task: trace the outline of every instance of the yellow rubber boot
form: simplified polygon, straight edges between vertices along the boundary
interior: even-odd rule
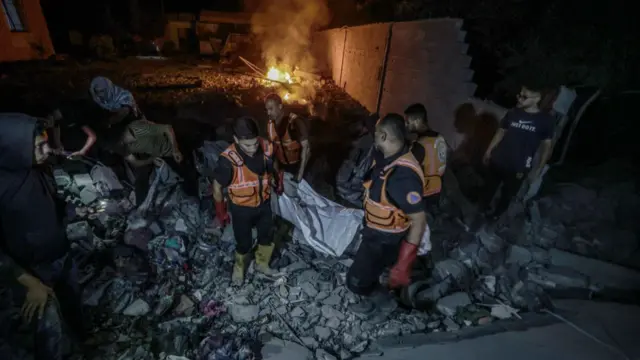
[[[274,242],[273,244],[267,245],[259,245],[255,253],[255,269],[262,274],[272,276],[278,272],[270,268],[270,262],[275,246]]]
[[[245,274],[248,264],[249,254],[242,254],[235,252],[235,260],[233,268],[232,277],[232,284],[235,286],[240,286],[244,283]]]

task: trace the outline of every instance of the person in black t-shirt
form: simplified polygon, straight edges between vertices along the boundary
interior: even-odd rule
[[[513,197],[517,195],[523,181],[526,177],[537,178],[551,155],[553,134],[555,123],[553,118],[548,114],[540,110],[539,105],[542,96],[542,90],[523,86],[518,96],[518,103],[516,108],[509,111],[501,121],[500,126],[493,138],[483,157],[483,162],[488,168],[486,183],[480,198],[480,211],[492,221],[497,221],[508,208]],[[500,185],[502,185],[502,192],[497,202],[494,212],[490,214],[487,213],[495,193]],[[533,163],[537,151],[540,151],[538,164]]]
[[[92,127],[95,128],[96,124],[89,126],[89,122],[94,120],[95,114],[91,109],[91,105],[80,101],[74,101],[68,104],[65,104],[54,110],[46,117],[47,127],[53,129],[52,147],[56,153],[65,153],[68,157],[82,156],[86,156],[92,148],[97,139],[96,133]]]

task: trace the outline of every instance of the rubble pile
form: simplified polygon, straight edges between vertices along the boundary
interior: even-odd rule
[[[536,232],[531,241],[541,247],[553,247],[591,257],[633,267],[640,268],[640,240],[637,236],[640,232],[636,216],[640,211],[640,197],[634,182],[619,182],[598,186],[588,179],[582,184],[559,184],[554,187],[550,194],[540,199],[530,221],[531,232]]]
[[[444,251],[435,260],[431,274],[413,277],[417,281],[397,295],[403,305],[382,323],[372,323],[350,312],[346,306],[357,300],[345,287],[345,278],[351,259],[324,256],[303,243],[290,243],[281,247],[272,265],[281,271],[276,278],[265,278],[249,269],[248,282],[239,289],[231,287],[230,277],[235,243],[231,226],[221,230],[204,204],[210,196],[210,185],[203,175],[201,193],[205,201],[185,196],[178,185],[180,179],[164,165],[156,169],[148,197],[140,208],[131,212],[130,186],[120,183],[112,170],[99,164],[83,172],[78,169],[57,169],[54,175],[60,191],[76,209],[68,211],[74,215],[67,229],[82,270],[83,301],[91,310],[93,320],[107,340],[99,351],[103,359],[133,359],[183,357],[189,359],[250,359],[260,352],[260,344],[283,346],[294,346],[320,358],[349,359],[365,351],[378,339],[421,332],[456,331],[463,327],[487,324],[497,319],[519,317],[518,311],[534,311],[550,307],[549,292],[561,289],[584,289],[591,292],[601,291],[600,284],[573,269],[552,265],[549,243],[542,244],[534,225],[539,204],[533,202],[531,220],[517,218],[513,225],[498,233],[483,229],[474,234],[467,232],[451,218],[439,218],[434,235]],[[197,165],[201,175],[210,174],[226,142],[207,142],[199,151]]]
[[[72,174],[64,169],[57,169],[55,178],[61,193],[78,208],[70,212],[79,213],[68,226],[69,238],[74,242],[74,253],[81,267],[81,282],[84,288],[83,303],[89,308],[104,345],[99,348],[101,359],[130,359],[161,358],[165,355],[184,356],[190,359],[249,359],[256,354],[256,347],[268,334],[303,346],[311,352],[319,351],[343,359],[350,358],[365,350],[372,340],[381,337],[419,332],[440,327],[440,315],[430,315],[420,311],[399,310],[387,323],[376,325],[361,320],[347,310],[347,305],[355,300],[345,286],[345,278],[350,260],[341,260],[322,256],[303,244],[292,244],[282,249],[274,264],[282,273],[275,279],[261,279],[250,270],[247,284],[238,290],[231,287],[230,276],[235,244],[230,226],[222,232],[209,220],[213,215],[201,210],[197,199],[186,197],[177,185],[178,178],[164,166],[156,169],[150,194],[139,210],[131,211],[130,192],[127,186],[114,181],[114,176],[110,169],[97,164],[86,174]],[[209,162],[217,161],[210,151],[204,151]]]

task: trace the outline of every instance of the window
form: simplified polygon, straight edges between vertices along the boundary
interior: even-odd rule
[[[8,23],[11,31],[26,31],[25,25],[23,21],[20,6],[20,0],[2,0],[2,6]]]

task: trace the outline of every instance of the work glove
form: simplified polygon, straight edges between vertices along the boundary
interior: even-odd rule
[[[277,180],[276,184],[275,191],[277,195],[282,195],[284,191],[284,173],[283,171],[279,171],[277,174],[278,179]]]
[[[230,223],[230,219],[225,202],[223,201],[216,201],[215,204],[216,217],[220,223],[221,226],[224,227],[228,224]]]
[[[398,258],[396,263],[391,269],[389,277],[389,287],[392,289],[404,287],[409,285],[412,267],[417,255],[418,249],[419,247],[406,241],[402,241],[399,252]]]

